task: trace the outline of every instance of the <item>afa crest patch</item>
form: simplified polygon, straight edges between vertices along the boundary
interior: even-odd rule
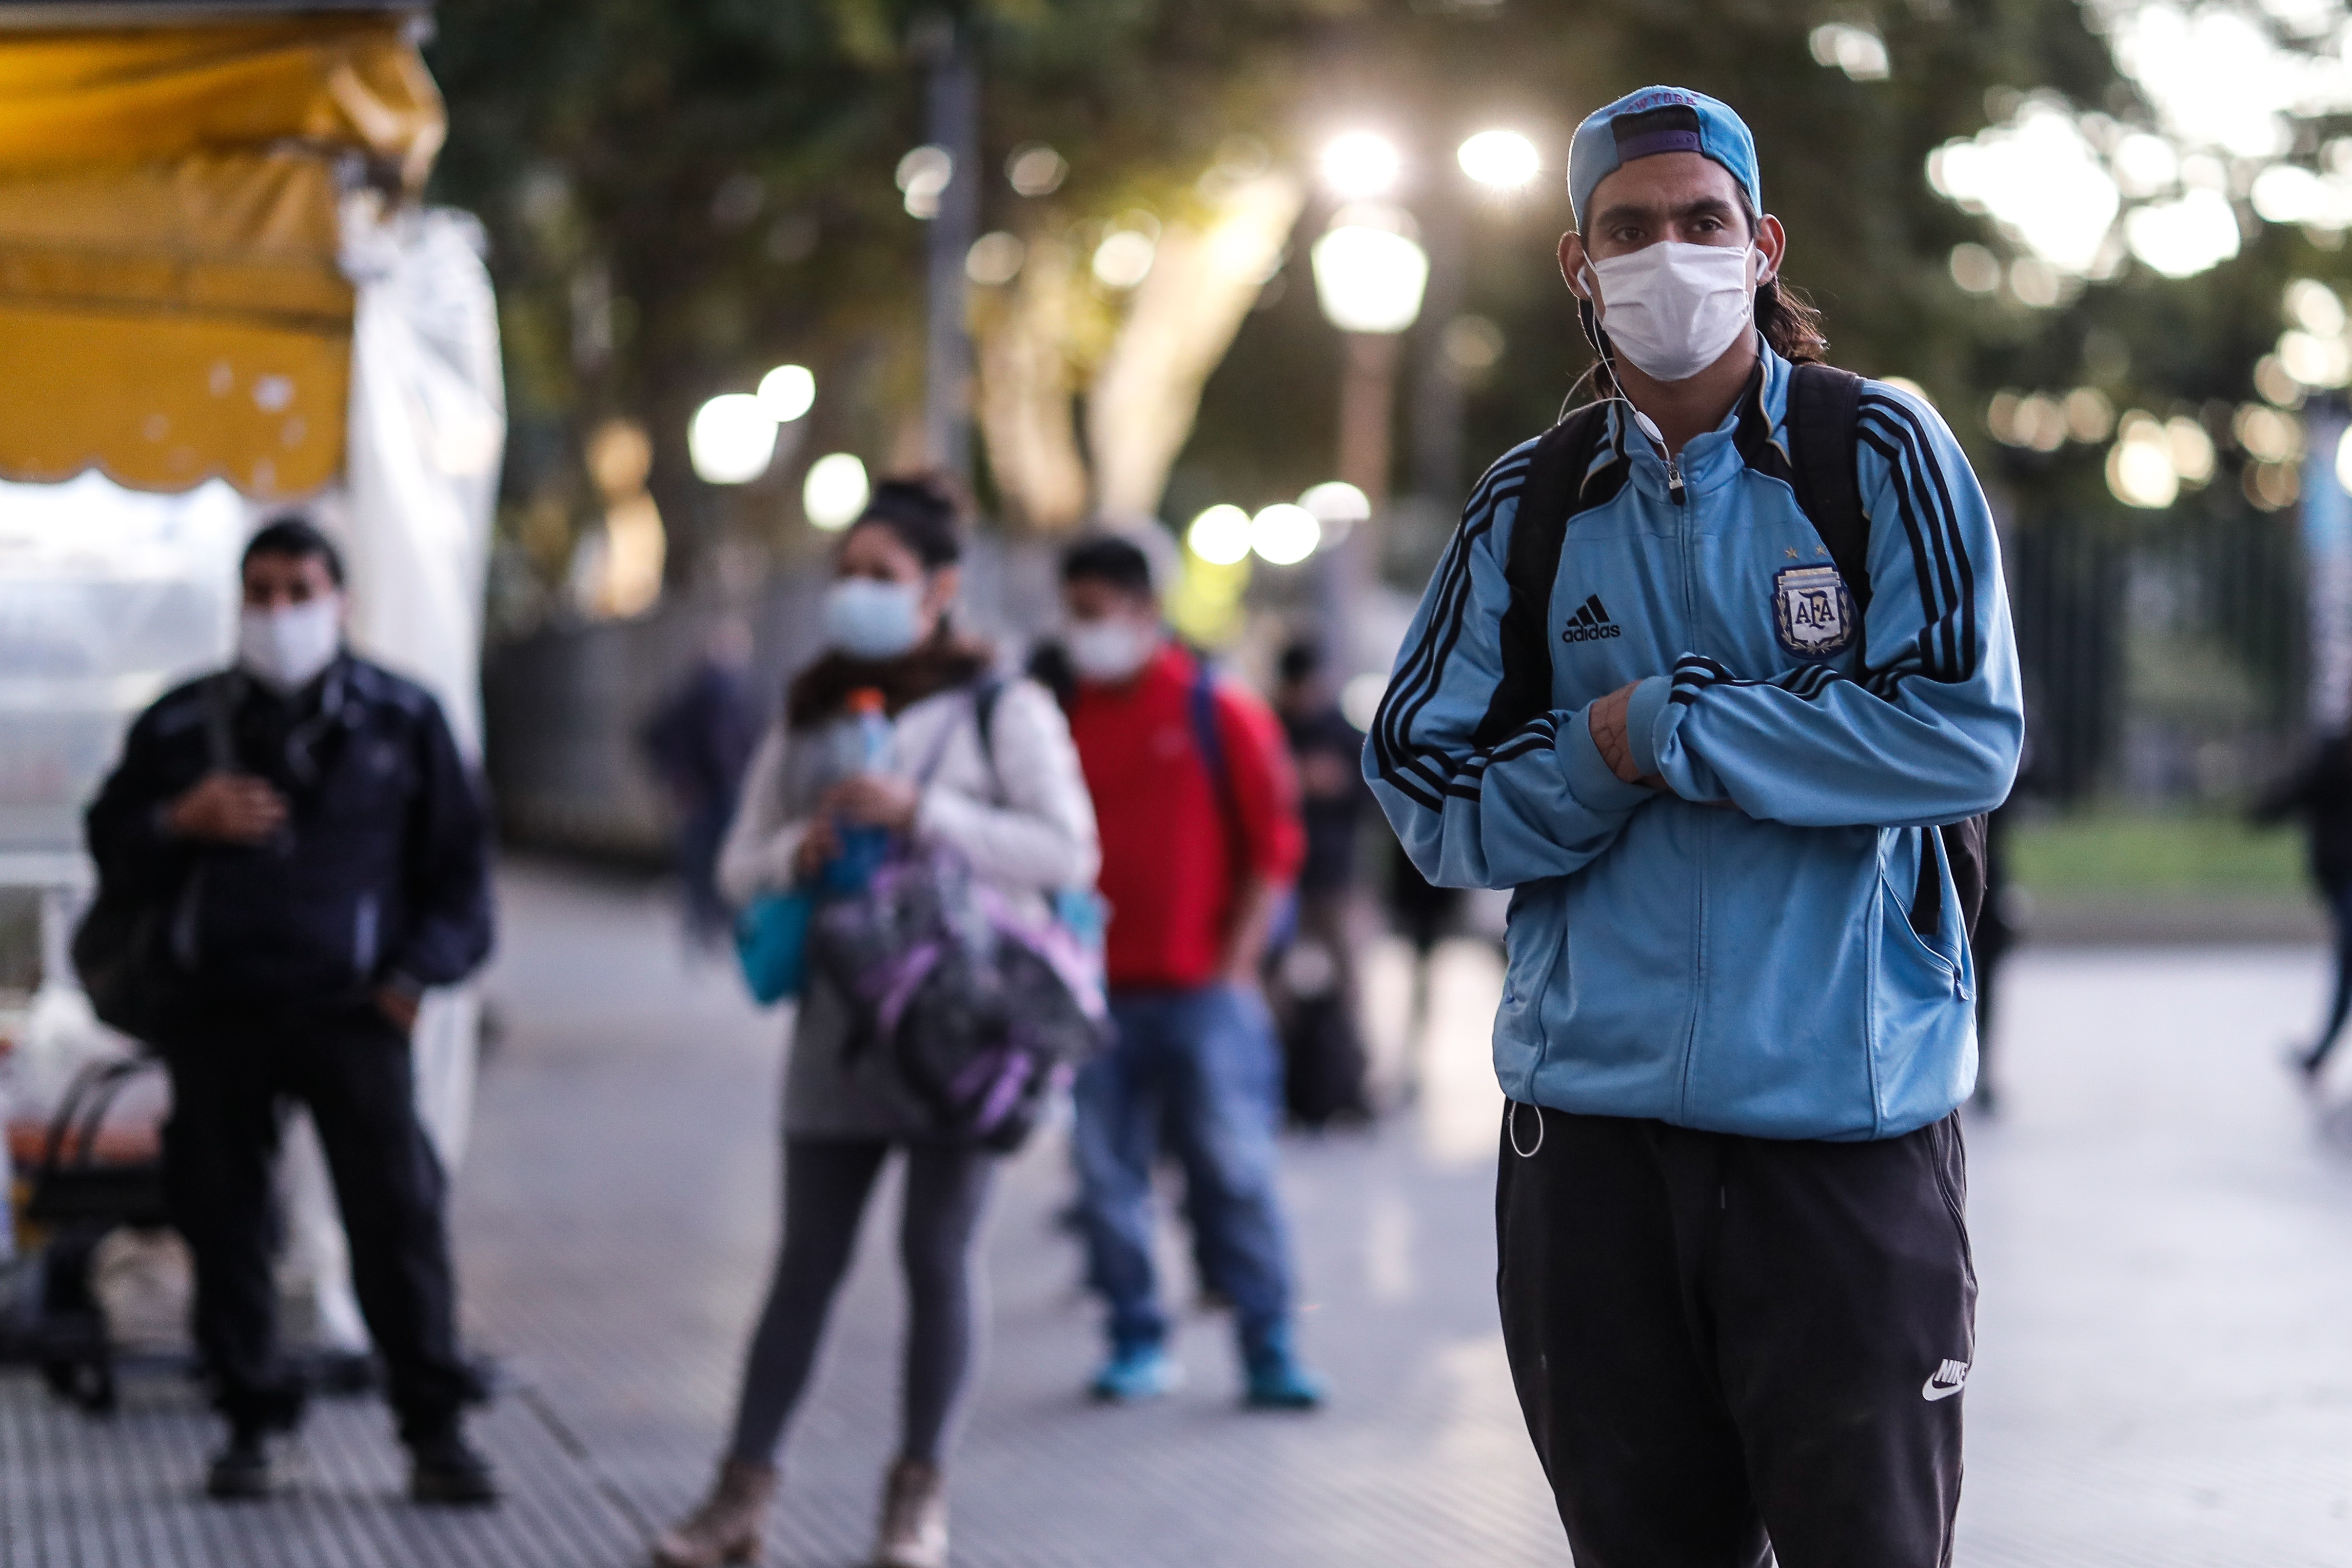
[[[1776,637],[1785,652],[1800,660],[1821,661],[1835,657],[1853,644],[1857,632],[1857,618],[1852,596],[1832,565],[1816,565],[1785,568],[1774,579],[1772,603]]]

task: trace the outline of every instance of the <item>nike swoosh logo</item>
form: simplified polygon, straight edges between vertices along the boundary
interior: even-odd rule
[[[1947,1385],[1938,1382],[1936,1377],[1932,1376],[1923,1386],[1922,1398],[1930,1402],[1939,1401],[1961,1393],[1965,1385],[1965,1379]]]

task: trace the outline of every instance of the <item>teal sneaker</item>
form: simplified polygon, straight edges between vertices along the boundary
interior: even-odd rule
[[[1149,1344],[1116,1350],[1090,1384],[1089,1393],[1097,1401],[1119,1404],[1138,1403],[1161,1397],[1181,1384],[1181,1369],[1161,1344]]]
[[[1286,1343],[1278,1343],[1260,1349],[1247,1357],[1247,1375],[1244,1404],[1253,1409],[1309,1410],[1319,1406],[1326,1395],[1322,1379],[1301,1364]]]

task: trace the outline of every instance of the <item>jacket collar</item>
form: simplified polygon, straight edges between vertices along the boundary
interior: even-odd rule
[[[1687,443],[1677,457],[1686,492],[1696,495],[1717,488],[1751,466],[1784,476],[1789,472],[1783,427],[1790,365],[1758,334],[1758,358],[1746,387],[1720,423]],[[1633,481],[1661,501],[1669,495],[1664,462],[1655,447],[1633,422],[1631,403],[1621,398],[1611,402],[1611,437],[1620,459],[1627,463]]]

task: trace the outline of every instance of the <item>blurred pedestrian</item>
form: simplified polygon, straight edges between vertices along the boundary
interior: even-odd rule
[[[214,1498],[257,1499],[275,1485],[268,1438],[299,1423],[305,1390],[279,1356],[273,1256],[278,1238],[271,1179],[285,1102],[310,1110],[349,1239],[356,1291],[411,1457],[411,1496],[424,1503],[487,1503],[497,1497],[490,1468],[463,1437],[460,1409],[478,1390],[458,1351],[442,1167],[415,1111],[410,1039],[424,989],[459,982],[482,962],[493,940],[486,812],[437,704],[421,688],[343,649],[343,568],[332,544],[308,522],[288,517],[258,530],[245,551],[237,664],[167,694],[140,717],[87,821],[90,848],[105,883],[138,890],[168,934],[156,982],[172,998],[153,1043],[168,1065],[174,1101],[163,1144],[172,1208],[194,1260],[196,1347],[231,1433],[206,1477]]]
[[[1401,842],[1392,841],[1386,890],[1387,912],[1391,929],[1407,942],[1412,956],[1398,1101],[1408,1105],[1418,1100],[1426,1075],[1433,961],[1438,942],[1460,931],[1465,901],[1463,888],[1434,884],[1421,872]]]
[[[688,939],[706,947],[722,940],[730,927],[730,911],[716,883],[718,856],[759,731],[756,706],[750,694],[747,673],[752,649],[749,628],[732,616],[721,619],[708,634],[699,656],[682,682],[655,709],[639,733],[642,751],[670,795],[677,815],[676,851],[677,869],[685,894]]]
[[[1940,1568],[1951,1560],[1975,1297],[1957,1107],[1970,1091],[1969,894],[1980,865],[1977,822],[2011,788],[2023,729],[2016,658],[1993,520],[1958,442],[1923,397],[1821,367],[1818,319],[1781,284],[1782,227],[1762,211],[1753,138],[1727,105],[1684,89],[1655,88],[1596,111],[1573,137],[1568,175],[1577,224],[1557,256],[1596,352],[1602,399],[1501,459],[1479,484],[1409,632],[1371,734],[1367,773],[1401,838],[1433,882],[1515,888],[1494,1054],[1506,1094],[1497,1198],[1500,1310],[1517,1394],[1579,1563]]]
[[[2273,823],[2297,817],[2304,823],[2307,837],[2309,869],[2331,919],[2336,977],[2325,1021],[2310,1045],[2296,1049],[2290,1059],[2307,1082],[2316,1081],[2352,1013],[2352,735],[2333,735],[2315,745],[2301,764],[2263,793],[2252,812],[2256,821]]]
[[[1275,702],[1298,776],[1306,850],[1297,878],[1296,917],[1272,964],[1275,1010],[1281,1025],[1286,1070],[1286,1098],[1291,1116],[1310,1128],[1368,1116],[1372,1109],[1366,1083],[1366,1056],[1360,1021],[1358,954],[1367,925],[1359,871],[1360,829],[1371,798],[1361,774],[1362,735],[1344,716],[1323,674],[1320,648],[1302,640],[1285,648],[1278,662]]]
[[[1105,535],[1071,547],[1061,566],[1068,655],[1078,682],[1071,726],[1102,828],[1102,891],[1111,908],[1107,956],[1115,1043],[1079,1075],[1074,1139],[1089,1251],[1089,1280],[1108,1302],[1109,1356],[1091,1385],[1097,1398],[1128,1402],[1168,1392],[1178,1379],[1153,1263],[1153,1172],[1163,1134],[1181,1163],[1205,1289],[1234,1305],[1250,1406],[1300,1408],[1320,1402],[1320,1382],[1300,1365],[1294,1343],[1291,1264],[1276,1186],[1281,1063],[1258,979],[1268,936],[1304,854],[1293,778],[1275,716],[1166,635],[1146,556],[1133,541]]]
[[[758,746],[719,861],[720,886],[738,902],[814,880],[869,830],[959,852],[976,876],[1023,905],[1042,906],[1049,891],[1088,883],[1098,862],[1093,815],[1064,716],[1048,693],[1027,680],[994,685],[991,650],[957,633],[948,613],[960,588],[960,504],[938,482],[907,476],[883,481],[841,542],[824,613],[829,650],[791,682],[783,714]],[[940,1568],[949,1550],[943,1468],[983,1330],[973,1250],[999,1156],[949,1126],[902,1074],[891,1051],[872,1048],[849,997],[814,972],[794,1025],[784,1089],[782,1234],[772,1287],[748,1350],[731,1435],[711,1494],[654,1546],[655,1560],[667,1568],[703,1568],[759,1558],[782,1436],[802,1396],[873,1186],[894,1151],[906,1156],[899,1249],[908,1295],[898,1448],[886,1478],[875,1562],[883,1568]],[[833,740],[845,724],[855,734],[870,692],[888,718],[886,766],[841,771]]]

